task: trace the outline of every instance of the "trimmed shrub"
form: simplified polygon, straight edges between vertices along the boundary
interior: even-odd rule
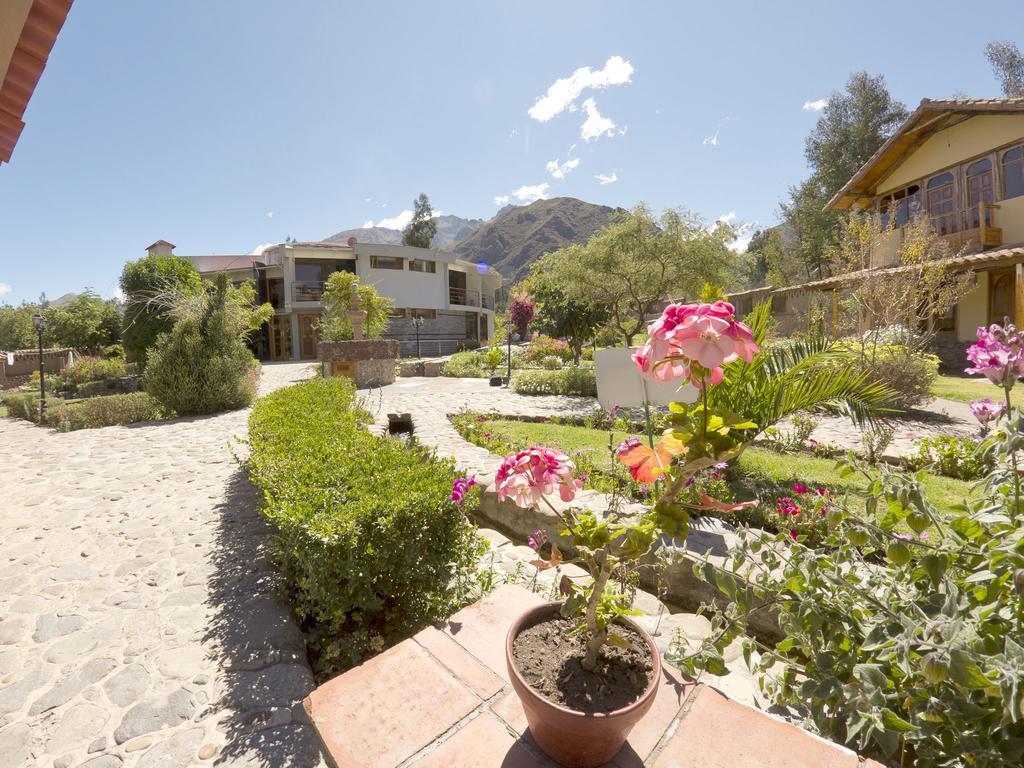
[[[60,377],[65,388],[75,392],[80,385],[88,382],[107,381],[126,377],[133,371],[133,367],[129,367],[122,358],[115,358],[107,359],[83,356],[76,359],[74,363],[61,370]]]
[[[927,467],[945,476],[966,481],[980,480],[995,468],[995,456],[989,451],[985,451],[974,438],[963,436],[939,436],[932,438],[923,438],[917,441],[918,454],[906,457],[903,461],[904,466],[911,471],[917,471]]]
[[[9,416],[25,419],[35,423],[39,423],[39,407],[40,399],[38,391],[31,391],[17,390],[1,394],[2,401],[8,412]],[[64,402],[60,398],[47,396],[47,402],[48,410],[59,406]]]
[[[867,374],[867,381],[888,385],[897,395],[889,405],[899,408],[905,408],[920,404],[931,397],[931,388],[938,373],[939,357],[901,344],[865,344],[858,341],[845,341],[836,346],[842,361],[855,361],[861,371]]]
[[[558,370],[562,368],[564,364],[563,360],[559,357],[555,355],[550,355],[544,357],[539,361],[541,368],[549,370]]]
[[[492,370],[496,373],[501,373],[507,365],[507,354],[505,348],[493,345],[478,350],[459,352],[452,355],[445,363],[441,371],[444,376],[463,378],[486,378],[492,375]],[[513,370],[521,367],[517,354],[513,350],[512,363]]]
[[[86,382],[78,385],[74,393],[79,397],[86,398],[115,394],[134,392],[140,390],[140,377],[124,377],[122,378]]]
[[[164,418],[166,413],[159,403],[145,392],[130,393],[93,397],[82,400],[49,407],[45,415],[45,423],[63,432],[84,429],[131,424],[143,421],[152,421]]]
[[[522,370],[513,377],[512,385],[515,393],[525,395],[578,395],[596,397],[597,391],[595,370],[588,368],[566,368],[558,371],[540,370]]]
[[[573,358],[572,348],[564,341],[543,336],[541,336],[527,344],[525,355],[529,361],[543,363],[544,359],[550,356],[554,356],[565,362],[570,362]]]
[[[313,379],[260,398],[249,417],[250,477],[264,494],[264,514],[276,528],[273,547],[292,600],[293,607],[304,628],[315,669],[321,676],[348,668],[443,617],[462,603],[482,546],[473,528],[450,499],[455,472],[453,463],[393,439],[374,436],[363,428],[370,418],[357,404],[353,385],[345,378]]]

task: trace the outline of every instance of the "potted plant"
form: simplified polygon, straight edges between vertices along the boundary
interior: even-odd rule
[[[503,382],[503,378],[495,373],[497,369],[501,364],[503,359],[503,354],[499,346],[489,346],[483,353],[483,362],[489,372],[489,382],[490,386],[502,386]]]
[[[563,602],[534,607],[513,621],[506,639],[506,660],[512,684],[520,698],[535,742],[555,761],[570,766],[599,766],[611,760],[654,701],[661,672],[661,657],[651,637],[631,619],[630,599],[616,586],[622,575],[637,567],[662,535],[686,539],[690,509],[736,510],[757,502],[729,506],[703,495],[699,504],[680,501],[690,479],[702,469],[735,457],[743,447],[732,435],[755,426],[733,413],[708,407],[707,388],[722,381],[722,365],[740,358],[750,362],[758,350],[749,328],[735,320],[733,306],[721,301],[710,304],[670,305],[650,327],[648,341],[634,359],[643,375],[661,380],[689,379],[704,395],[693,405],[674,403],[657,446],[634,437],[622,442],[615,452],[636,481],[657,486],[655,505],[640,517],[628,517],[612,509],[600,517],[590,510],[557,509],[548,496],[557,491],[563,504],[569,504],[582,487],[570,458],[557,450],[535,447],[507,456],[496,476],[497,495],[527,509],[544,503],[559,520],[558,533],[573,556],[567,559],[554,541],[549,559],[533,561],[542,570],[567,562],[580,563],[590,574],[590,583],[581,587],[562,580]],[[529,543],[539,550],[547,536],[538,530]]]

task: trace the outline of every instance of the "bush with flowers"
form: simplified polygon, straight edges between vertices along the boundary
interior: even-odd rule
[[[683,671],[724,670],[723,649],[745,631],[754,612],[774,610],[785,638],[774,644],[746,637],[743,652],[770,698],[825,736],[893,766],[981,766],[1003,768],[1024,764],[1024,527],[1018,454],[1024,445],[1024,412],[1010,407],[1010,391],[1024,373],[1024,337],[1011,325],[978,329],[978,342],[969,349],[970,373],[981,374],[1002,390],[1005,408],[984,411],[991,432],[978,449],[995,460],[963,511],[941,516],[922,486],[925,470],[911,475],[885,465],[874,470],[858,458],[844,462],[842,474],[862,476],[868,491],[864,509],[854,510],[847,500],[836,499],[826,504],[821,548],[789,535],[740,528],[725,571],[706,562],[695,565],[697,576],[718,587],[731,598],[726,606],[712,609],[712,635],[697,649],[679,646],[672,653]]]
[[[709,407],[707,391],[723,380],[722,366],[739,359],[750,362],[759,349],[749,328],[735,319],[734,308],[724,301],[707,304],[672,304],[649,328],[648,339],[634,359],[642,375],[659,381],[684,380],[693,383],[703,394],[698,404],[675,403],[671,406],[664,431],[656,445],[646,444],[639,437],[624,441],[615,452],[637,482],[654,486],[655,504],[641,517],[629,517],[612,508],[603,516],[566,506],[583,486],[568,455],[550,448],[534,447],[508,455],[495,477],[499,499],[510,499],[525,509],[544,504],[561,522],[559,533],[570,542],[574,560],[586,568],[592,578],[588,585],[572,589],[563,606],[563,616],[577,618],[577,629],[585,638],[586,652],[580,663],[585,671],[596,672],[611,624],[631,611],[627,596],[609,585],[620,575],[635,567],[649,552],[662,534],[685,539],[691,512],[703,510],[727,511],[737,507],[702,493],[697,504],[684,499],[691,481],[698,473],[735,457],[743,448],[736,435],[755,426],[730,410]],[[552,567],[563,561],[563,553],[554,545],[549,559],[535,562],[541,568]],[[563,504],[556,508],[547,497],[557,491]]]
[[[572,350],[565,341],[544,336],[539,336],[526,346],[525,356],[530,362],[539,364],[544,358],[553,356],[565,363],[571,362],[573,357]]]

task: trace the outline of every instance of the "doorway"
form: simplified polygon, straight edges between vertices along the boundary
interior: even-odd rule
[[[991,277],[989,303],[989,323],[1003,324],[1007,317],[1012,323],[1015,317],[1015,274],[1012,270],[999,273],[993,273]]]
[[[288,360],[292,358],[290,315],[275,315],[270,318],[269,325],[269,356],[271,360]]]
[[[314,359],[317,355],[317,344],[319,341],[319,322],[320,316],[315,314],[303,314],[298,316],[299,328],[300,354],[301,359]]]

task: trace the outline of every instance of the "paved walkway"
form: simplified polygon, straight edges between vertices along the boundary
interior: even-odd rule
[[[298,702],[313,688],[299,631],[273,597],[277,580],[264,552],[268,531],[257,511],[258,499],[233,458],[230,442],[244,433],[248,410],[216,416],[61,434],[12,419],[0,419],[0,531],[0,765],[58,768],[170,768],[199,765],[305,768],[322,765],[317,739]],[[309,364],[276,364],[263,367],[262,393],[308,376]]]

